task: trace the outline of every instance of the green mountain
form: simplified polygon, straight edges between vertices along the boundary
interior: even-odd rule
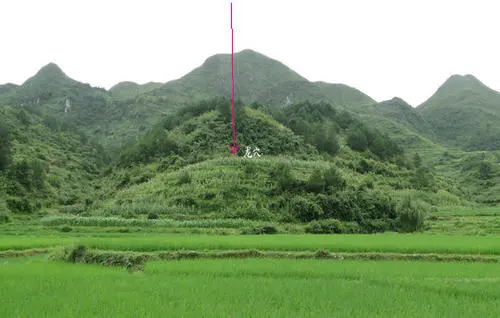
[[[73,125],[77,129],[86,132],[90,138],[93,125],[98,125],[107,120],[106,113],[109,102],[108,92],[104,89],[92,87],[88,84],[81,83],[69,77],[54,63],[50,63],[43,67],[32,77],[27,80],[20,86],[10,93],[0,95],[0,101],[2,101],[6,104],[14,106],[34,107],[43,114],[49,116],[67,125]]]
[[[161,83],[151,82],[141,85],[134,82],[127,81],[121,82],[111,87],[109,91],[112,97],[116,99],[131,99],[136,97],[141,94],[147,93],[161,87],[163,84]]]
[[[108,91],[72,80],[55,64],[49,64],[20,86],[9,84],[0,86],[0,104],[5,104],[0,123],[0,169],[7,171],[2,177],[3,190],[12,206],[14,201],[42,207],[43,212],[58,207],[91,215],[142,217],[149,212],[182,219],[239,217],[261,220],[307,221],[333,217],[345,222],[354,222],[366,232],[395,229],[398,222],[396,207],[410,193],[428,209],[430,204],[441,207],[470,205],[472,201],[495,204],[500,175],[497,153],[466,152],[453,146],[488,145],[492,150],[499,120],[495,104],[500,95],[471,77],[453,77],[423,105],[415,109],[399,98],[379,103],[360,91],[347,85],[308,81],[281,63],[251,50],[236,53],[236,127],[241,145],[237,157],[228,154],[228,145],[231,141],[231,57],[227,54],[213,55],[200,66],[180,79],[163,84],[120,82]],[[458,122],[453,128],[458,136],[476,136],[466,144],[447,130],[450,122]],[[244,158],[248,146],[259,148],[263,158]],[[469,105],[486,128],[475,124]],[[115,160],[111,163],[107,162],[106,152]],[[9,139],[4,139],[2,131],[8,131]]]
[[[421,133],[427,136],[434,136],[433,128],[415,109],[403,100],[397,97],[390,100],[377,103],[373,105],[371,111],[382,117],[389,118],[404,125],[412,131],[414,132]]]
[[[244,50],[235,54],[234,58],[235,70],[235,95],[242,100],[246,102],[251,102],[256,100],[266,91],[287,81],[301,81],[305,80],[304,78],[280,62],[272,59],[254,51],[250,50]],[[164,94],[168,96],[173,92],[177,92],[182,94],[200,98],[207,98],[221,96],[227,97],[231,95],[231,54],[218,54],[208,58],[202,65],[181,78],[177,80],[166,83],[162,88],[155,91],[155,95]]]
[[[305,101],[318,102],[326,102],[338,106],[346,106],[349,108],[368,105],[375,102],[373,99],[356,89],[343,84],[333,84],[321,82],[310,82],[304,80],[300,81],[287,81],[269,89],[256,100],[267,105],[280,106],[285,106],[293,103]]]
[[[489,88],[472,75],[453,75],[425,102],[416,109],[427,122],[431,124],[440,141],[453,146],[457,146],[467,150],[491,150],[500,148],[500,105],[500,93]]]
[[[12,92],[16,90],[19,86],[11,83],[6,83],[8,84],[0,85],[0,94],[7,94]]]

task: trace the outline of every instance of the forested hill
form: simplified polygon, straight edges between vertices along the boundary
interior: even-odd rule
[[[415,109],[399,98],[378,103],[362,92],[346,85],[309,81],[280,62],[249,49],[236,54],[236,126],[241,147],[237,158],[244,157],[247,147],[257,147],[268,160],[261,173],[272,166],[266,188],[282,173],[287,174],[284,183],[266,193],[274,198],[267,209],[274,209],[280,200],[296,195],[320,205],[319,195],[335,196],[327,177],[330,173],[356,191],[378,191],[376,197],[395,195],[397,205],[406,190],[416,191],[418,197],[429,205],[469,204],[474,201],[494,203],[500,177],[498,152],[478,153],[464,150],[498,149],[497,138],[499,94],[488,88],[472,76],[453,76],[424,104]],[[160,182],[167,172],[207,176],[226,169],[238,174],[244,173],[250,183],[251,175],[243,166],[234,171],[224,165],[229,164],[227,144],[231,141],[230,72],[230,55],[221,54],[210,57],[199,67],[177,80],[166,83],[148,83],[120,82],[108,91],[71,79],[57,65],[50,63],[21,85],[7,84],[0,86],[2,187],[1,192],[13,211],[33,208],[74,207],[76,211],[111,213],[106,207],[116,205],[125,190],[131,198],[139,198],[148,182],[154,180],[156,197],[147,199],[165,209],[190,208],[189,201],[203,207],[210,199],[176,194]],[[248,202],[260,192],[250,186],[241,192],[242,202]],[[319,181],[321,191],[312,195],[306,183]],[[156,200],[166,193],[178,198],[163,205]],[[307,163],[304,169],[293,167],[296,160]],[[289,167],[275,167],[276,161]],[[275,213],[285,213],[282,205]]]
[[[70,205],[80,202],[90,204],[93,199],[93,180],[99,177],[101,169],[109,162],[101,146],[90,142],[84,134],[75,132],[74,127],[68,125],[51,117],[45,117],[34,107],[13,107],[0,105],[0,193],[11,211],[26,213],[62,205]]]
[[[423,118],[431,124],[440,141],[454,146],[458,146],[466,150],[498,150],[500,146],[500,93],[489,88],[472,75],[453,75],[425,102],[416,109]]]

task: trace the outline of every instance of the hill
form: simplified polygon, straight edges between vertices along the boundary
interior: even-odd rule
[[[161,87],[164,84],[155,82],[151,82],[141,85],[134,82],[127,81],[121,82],[111,87],[109,91],[112,97],[118,99],[132,99],[136,97],[141,94],[149,92]]]
[[[257,52],[247,49],[235,54],[234,58],[235,70],[235,93],[242,101],[249,102],[254,101],[262,94],[269,89],[287,81],[300,81],[305,79],[301,76],[280,62],[263,55]],[[199,98],[207,98],[221,96],[227,97],[231,96],[231,54],[218,54],[210,57],[199,67],[177,80],[166,83],[163,87],[153,92],[156,95],[167,95],[170,93],[175,92]]]
[[[375,102],[373,99],[356,89],[343,84],[333,84],[321,82],[295,81],[287,81],[269,89],[256,100],[267,105],[271,105],[281,107],[294,103],[306,101],[317,102],[326,102],[338,106],[346,106],[351,108],[357,106],[369,105]]]
[[[0,105],[0,198],[5,201],[12,212],[30,213],[59,206],[69,206],[78,202],[90,204],[94,198],[92,194],[93,189],[93,180],[98,177],[103,166],[108,162],[100,146],[89,142],[83,134],[76,133],[71,127],[46,117],[39,113],[36,108],[16,108]]]
[[[237,117],[240,147],[240,155],[236,157],[228,153],[226,144],[231,140],[228,117],[231,101],[224,99],[214,99],[179,109],[174,115],[167,117],[135,145],[123,150],[119,163],[103,180],[107,192],[99,196],[105,198],[86,213],[93,215],[138,217],[144,215],[181,219],[218,218],[240,218],[264,221],[303,222],[328,218],[336,218],[362,232],[368,233],[398,228],[396,205],[410,193],[416,198],[437,206],[468,205],[467,201],[460,199],[461,191],[453,181],[437,176],[426,170],[416,169],[387,137],[353,117],[325,103],[301,103],[289,105],[275,114],[275,119],[258,105],[241,106]],[[244,157],[246,146],[259,147],[261,157],[249,158]]]
[[[500,145],[500,124],[500,94],[485,85],[472,75],[453,75],[425,102],[416,109],[427,122],[431,124],[440,141],[467,150],[490,150],[499,149]]]
[[[287,201],[295,195],[311,201],[307,183],[316,179],[333,165],[352,188],[362,191],[375,188],[377,198],[394,195],[398,202],[405,191],[418,193],[419,199],[436,206],[467,205],[472,201],[495,203],[496,180],[499,176],[495,154],[488,154],[483,158],[477,153],[466,153],[450,142],[436,124],[440,120],[444,122],[461,93],[467,102],[473,96],[484,102],[475,106],[483,113],[495,108],[492,102],[499,95],[473,78],[452,78],[421,108],[415,109],[399,98],[379,103],[357,89],[341,84],[310,82],[281,63],[251,50],[244,50],[235,56],[237,83],[236,125],[241,146],[238,155],[243,156],[247,147],[258,147],[265,158],[281,164],[265,163],[277,169],[266,182],[274,182],[281,174],[297,176],[284,182],[289,189],[269,194],[275,204],[283,193]],[[105,168],[97,169],[104,177],[93,175],[93,185],[102,189],[95,191],[89,190],[87,180],[80,187],[68,181],[79,199],[70,201],[81,207],[86,201],[80,190],[98,199],[93,206],[78,209],[92,214],[120,204],[119,193],[140,187],[152,180],[158,180],[155,175],[184,170],[186,176],[199,166],[210,167],[206,162],[226,161],[227,144],[231,141],[231,120],[230,101],[219,96],[229,97],[231,92],[231,59],[229,54],[219,54],[209,58],[199,67],[180,79],[165,84],[120,82],[108,91],[72,80],[56,64],[50,63],[20,86],[8,84],[0,87],[0,101],[10,105],[8,121],[14,123],[23,112],[31,119],[9,125],[33,134],[30,122],[41,122],[47,130],[40,133],[44,140],[51,140],[63,133],[77,139],[70,151],[78,152],[78,162],[93,162],[88,149],[100,144],[99,153],[111,153],[116,162]],[[261,192],[257,189],[248,189],[239,194],[242,203]],[[145,199],[165,209],[175,209],[176,203],[168,199],[163,206],[156,198]],[[445,107],[433,106],[433,98],[454,102]],[[308,161],[308,169],[294,169],[295,160]],[[45,202],[66,202],[50,193]],[[321,190],[313,199],[319,205],[317,195],[334,196],[333,192]],[[169,188],[160,190],[174,197],[178,194]],[[488,119],[492,123],[497,121],[493,110]],[[279,170],[282,163],[288,165],[289,171]],[[25,141],[24,149],[31,149],[31,141]],[[282,206],[275,213],[286,213]],[[215,169],[226,169],[217,163]],[[240,182],[253,182],[250,177]],[[238,167],[233,173],[242,174]],[[29,197],[25,191],[20,197]],[[198,207],[208,203],[202,200]],[[14,150],[21,154],[26,150]],[[489,125],[490,131],[497,129]],[[211,175],[212,171],[202,172]]]
[[[412,107],[402,99],[395,97],[393,99],[374,104],[373,106],[373,110],[377,115],[392,119],[393,120],[404,125],[412,131],[428,136],[433,136],[434,134],[432,126]]]

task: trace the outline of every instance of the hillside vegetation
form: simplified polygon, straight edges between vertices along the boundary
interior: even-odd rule
[[[254,51],[246,50],[235,54],[236,80],[236,118],[237,140],[241,145],[236,157],[228,153],[228,145],[231,141],[231,56],[222,54],[210,57],[199,67],[174,82],[140,84],[122,81],[108,91],[72,80],[56,64],[50,63],[21,85],[8,84],[0,86],[0,152],[1,188],[0,214],[10,216],[32,211],[57,216],[68,214],[83,216],[163,219],[167,222],[198,219],[223,220],[242,220],[287,224],[301,223],[309,232],[368,233],[386,231],[412,231],[426,229],[423,220],[432,212],[441,209],[499,203],[500,175],[497,137],[499,95],[471,76],[452,76],[427,102],[415,109],[399,98],[378,103],[357,89],[341,84],[310,82],[283,64]],[[245,157],[248,151],[256,148],[261,156]]]
[[[500,93],[489,88],[472,75],[461,76],[455,75],[447,80],[437,91],[434,95],[416,109],[433,127],[435,132],[442,142],[468,150],[494,150],[500,148],[500,124]]]
[[[56,206],[66,206],[81,202],[92,202],[94,189],[92,180],[100,175],[100,171],[107,162],[107,158],[100,145],[89,142],[85,135],[73,131],[73,127],[49,117],[42,117],[35,108],[14,108],[6,106],[0,106],[0,163],[0,205],[6,203],[7,208],[12,212],[31,213]]]

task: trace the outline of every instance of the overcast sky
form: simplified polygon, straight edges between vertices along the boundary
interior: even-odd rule
[[[498,1],[398,0],[329,0],[321,1],[233,0],[233,26],[235,30],[235,52],[249,48],[281,61],[309,80],[346,84],[357,88],[379,101],[398,96],[415,106],[423,102],[452,74],[473,74],[493,89],[500,90],[500,5]],[[0,83],[10,82],[20,84],[48,62],[55,62],[72,78],[96,86],[108,88],[120,81],[128,80],[143,83],[151,81],[166,82],[180,77],[200,65],[212,54],[231,52],[230,13],[230,0],[144,0],[136,1],[84,0],[0,0]]]

